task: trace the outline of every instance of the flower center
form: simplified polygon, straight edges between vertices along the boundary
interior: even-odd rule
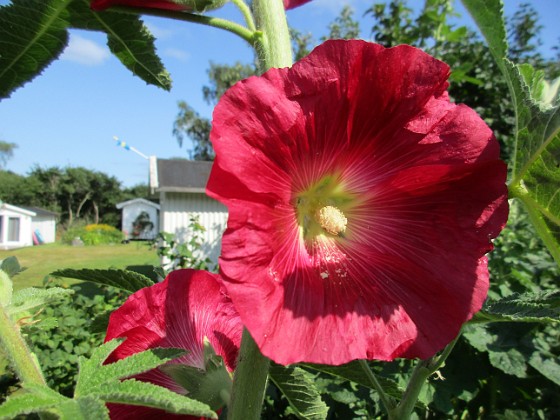
[[[347,219],[342,211],[336,207],[328,205],[321,208],[316,211],[314,216],[316,220],[324,230],[333,235],[338,235],[346,230]]]

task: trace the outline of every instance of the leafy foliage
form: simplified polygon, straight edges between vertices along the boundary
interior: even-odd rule
[[[133,271],[116,269],[81,269],[77,270],[73,269],[64,269],[53,272],[52,275],[56,277],[65,277],[94,282],[103,285],[112,286],[130,292],[134,292],[141,289],[141,288],[148,287],[154,284],[151,279],[139,273]]]

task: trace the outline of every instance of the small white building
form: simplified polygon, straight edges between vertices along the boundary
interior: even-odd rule
[[[32,218],[31,227],[32,235],[35,234],[34,241],[36,244],[49,243],[54,243],[56,239],[56,220],[59,214],[42,208],[25,206],[19,206],[28,211],[36,213]]]
[[[122,211],[122,230],[125,235],[126,239],[151,240],[155,239],[159,231],[159,217],[160,205],[148,200],[141,198],[134,199],[119,203],[115,206]]]
[[[206,195],[205,190],[212,165],[212,162],[177,159],[158,159],[150,157],[150,185],[152,193],[159,193],[160,211],[160,231],[174,233],[179,241],[183,242],[188,240],[190,219],[194,216],[198,219],[198,223],[204,227],[204,243],[202,249],[202,254],[217,265],[221,249],[221,237],[226,227],[228,214],[227,209],[224,205]]]
[[[0,249],[10,249],[23,247],[33,245],[32,230],[32,217],[36,216],[36,213],[23,208],[4,203],[1,203],[0,208]]]

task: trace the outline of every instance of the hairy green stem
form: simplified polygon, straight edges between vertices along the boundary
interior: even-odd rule
[[[422,389],[428,378],[436,372],[443,364],[453,349],[461,334],[461,332],[443,351],[439,356],[434,356],[428,359],[419,361],[415,367],[412,374],[407,387],[400,402],[394,409],[389,412],[389,418],[397,420],[406,420],[410,418]]]
[[[195,23],[201,24],[225,30],[239,36],[246,41],[252,46],[255,44],[257,38],[254,30],[251,30],[237,23],[228,20],[210,16],[194,14],[194,13],[181,12],[159,9],[145,8],[133,7],[135,8],[121,7],[114,7],[110,10],[116,10],[127,13],[147,15],[167,18]]]
[[[244,328],[237,366],[234,373],[231,400],[228,409],[228,420],[256,420],[260,419],[267,382],[270,362],[268,358],[264,357],[248,331]]]
[[[394,401],[388,397],[371,368],[366,360],[359,360],[359,363],[367,376],[378,393],[381,401],[387,412],[390,414],[395,407]]]
[[[247,26],[250,31],[255,32],[256,28],[251,10],[245,2],[244,0],[231,0],[231,1],[241,12],[245,20]]]
[[[16,374],[24,386],[28,384],[46,385],[42,372],[32,355],[26,343],[20,333],[18,326],[13,323],[2,305],[0,305],[0,346],[5,353],[14,369]]]
[[[258,31],[260,31],[260,41],[256,45],[260,68],[263,72],[271,68],[277,68],[290,67],[293,63],[293,58],[289,31],[283,4],[283,0],[253,0],[253,8]]]

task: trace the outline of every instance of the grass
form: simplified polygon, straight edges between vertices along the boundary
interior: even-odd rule
[[[159,260],[155,250],[150,248],[146,242],[134,242],[127,244],[84,246],[76,246],[57,244],[49,244],[4,251],[0,251],[0,260],[12,256],[17,257],[19,264],[27,269],[13,277],[15,291],[26,287],[41,286],[44,278],[54,271],[65,268],[77,269],[82,268],[102,269],[113,268],[123,269],[128,266],[159,265]],[[79,282],[68,279],[68,284]]]

